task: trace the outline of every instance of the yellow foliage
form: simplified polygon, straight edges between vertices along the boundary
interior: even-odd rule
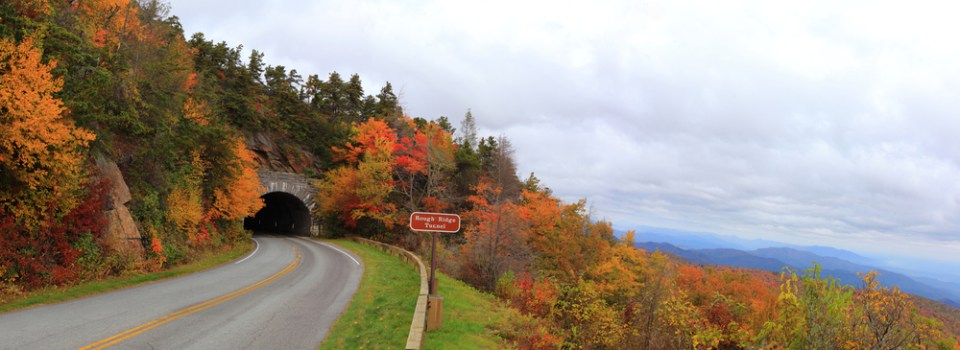
[[[175,187],[167,198],[168,218],[181,232],[185,232],[192,239],[194,231],[196,231],[203,217],[203,209],[200,196],[200,189],[197,187],[186,185]]]
[[[197,101],[192,98],[188,98],[184,106],[184,117],[189,120],[201,126],[206,126],[210,123],[207,118],[209,111],[205,102],[203,101]]]
[[[196,235],[205,212],[203,207],[201,185],[204,175],[204,171],[207,167],[207,163],[201,159],[199,151],[195,151],[190,166],[192,170],[182,181],[175,186],[167,197],[166,202],[168,210],[167,219],[177,227],[178,231],[186,234],[191,243],[196,243]]]
[[[265,191],[260,182],[256,170],[256,164],[252,152],[247,149],[242,138],[237,138],[233,146],[233,152],[236,157],[234,164],[230,167],[235,170],[231,181],[223,188],[219,188],[214,191],[213,212],[215,217],[230,220],[237,220],[254,215],[265,205],[259,195]]]

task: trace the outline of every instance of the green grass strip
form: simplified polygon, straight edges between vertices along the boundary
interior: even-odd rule
[[[501,330],[507,329],[510,319],[520,314],[515,310],[507,307],[492,295],[478,290],[457,279],[438,273],[438,292],[444,299],[442,327],[436,330],[428,331],[424,343],[424,349],[457,349],[461,350],[478,349],[501,349],[511,347],[496,334]]]
[[[419,290],[419,272],[397,258],[372,247],[347,240],[335,240],[334,243],[353,252],[363,260],[364,266],[363,278],[350,304],[341,316],[331,328],[320,349],[404,349]]]
[[[336,240],[335,243],[350,250],[362,258],[364,265],[364,275],[359,287],[346,311],[332,327],[320,349],[404,349],[419,291],[419,272],[396,257],[372,247],[347,240]],[[424,349],[499,349],[511,347],[495,334],[508,326],[510,318],[518,313],[504,306],[491,295],[479,291],[460,281],[438,273],[439,293],[444,296],[443,325],[441,329],[427,332]]]
[[[236,245],[230,250],[219,253],[212,253],[201,258],[197,261],[166,270],[153,273],[138,273],[83,283],[67,287],[49,287],[30,292],[24,296],[15,298],[0,306],[0,313],[12,311],[36,306],[61,302],[78,298],[111,291],[184,275],[216,267],[245,255],[253,249],[253,244],[248,241]]]

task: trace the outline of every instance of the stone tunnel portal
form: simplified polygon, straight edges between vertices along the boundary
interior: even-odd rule
[[[264,199],[265,206],[253,217],[247,217],[244,221],[244,228],[256,232],[262,232],[280,234],[305,235],[310,235],[311,219],[310,211],[304,202],[299,198],[292,194],[284,192],[270,192],[260,197]]]

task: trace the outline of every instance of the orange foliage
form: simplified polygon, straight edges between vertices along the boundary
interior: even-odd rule
[[[435,197],[430,196],[422,199],[421,202],[421,206],[425,211],[432,212],[444,212],[449,206],[449,204],[444,202],[439,199]]]
[[[239,220],[245,217],[254,215],[265,205],[259,194],[266,192],[260,183],[256,170],[256,164],[253,153],[247,149],[242,138],[236,138],[232,149],[236,158],[234,163],[227,165],[234,171],[231,179],[224,188],[219,188],[214,191],[213,212],[213,217],[229,220]]]
[[[529,255],[525,238],[521,234],[525,222],[516,209],[516,205],[502,198],[502,188],[496,187],[492,179],[484,177],[474,188],[477,194],[469,197],[468,201],[474,209],[463,214],[466,223],[463,230],[467,243],[461,247],[462,277],[483,290],[493,291],[499,278],[508,270],[520,271],[528,263]]]
[[[777,299],[776,286],[772,281],[759,278],[748,270],[725,267],[710,267],[706,269],[696,266],[687,264],[678,266],[677,286],[686,293],[702,315],[718,328],[726,329],[730,322],[736,322],[742,331],[751,331],[761,329],[764,323],[773,317]],[[772,274],[760,271],[756,273],[763,273],[772,276]]]
[[[428,122],[419,127],[413,120],[407,117],[406,121],[413,130],[413,136],[400,138],[396,152],[396,191],[402,195],[404,207],[408,212],[425,210],[432,211],[439,211],[448,206],[441,198],[446,197],[448,181],[448,174],[455,168],[454,155],[456,150],[451,134],[434,122]]]
[[[184,81],[183,86],[184,91],[188,93],[192,92],[193,88],[198,82],[197,73],[195,72],[191,72]]]
[[[387,199],[394,189],[393,173],[395,160],[393,156],[398,146],[396,134],[385,122],[374,118],[353,127],[355,136],[343,149],[336,147],[332,148],[337,156],[348,163],[327,173],[324,180],[317,182],[321,212],[334,213],[343,221],[348,228],[356,228],[359,220],[367,218],[379,221],[388,228],[392,228],[400,220],[394,204]]]
[[[400,147],[397,143],[397,135],[387,123],[381,120],[375,119],[371,119],[367,121],[353,126],[352,130],[355,135],[350,142],[347,142],[344,148],[336,147],[332,148],[338,160],[342,160],[350,164],[357,164],[362,160],[392,160],[394,152]]]
[[[854,303],[861,307],[862,312],[856,319],[855,335],[853,339],[857,347],[875,349],[896,349],[901,348],[912,342],[916,335],[911,323],[913,322],[911,312],[915,307],[906,294],[901,292],[897,287],[889,288],[880,286],[877,272],[872,271],[862,276],[863,288],[854,297]]]
[[[81,187],[83,179],[81,167],[86,146],[96,137],[92,132],[76,126],[63,116],[68,112],[56,95],[62,87],[62,79],[53,77],[51,71],[56,67],[56,62],[42,63],[42,51],[36,47],[34,39],[27,37],[19,45],[7,39],[0,40],[0,163],[6,171],[32,191],[49,191],[49,200],[60,204],[66,211],[77,203],[72,194]],[[9,205],[17,199],[11,197],[16,191],[5,191],[0,202]],[[10,208],[19,219],[26,216],[25,208]]]
[[[80,29],[87,38],[97,46],[107,48],[111,51],[118,50],[125,41],[141,38],[144,29],[138,18],[137,5],[129,0],[85,0],[75,2],[74,6],[80,15]]]
[[[155,269],[160,269],[167,260],[161,240],[155,236],[151,238],[151,252],[156,256],[152,259],[155,266],[152,267]]]

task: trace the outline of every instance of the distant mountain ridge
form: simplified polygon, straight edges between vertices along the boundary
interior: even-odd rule
[[[649,251],[660,251],[680,257],[694,264],[727,266],[756,269],[778,272],[786,267],[800,272],[812,266],[815,262],[821,264],[821,275],[838,279],[840,283],[852,286],[860,286],[860,278],[858,274],[876,270],[880,275],[880,282],[886,286],[897,286],[903,291],[956,307],[960,304],[960,292],[942,281],[940,285],[931,285],[895,272],[856,263],[832,256],[825,256],[801,249],[785,247],[772,247],[756,249],[748,251],[728,248],[698,249],[684,249],[669,243],[659,242],[635,243],[635,247]],[[859,256],[854,253],[828,247],[828,250],[818,249],[822,251],[831,252],[836,255],[846,255],[855,258]],[[859,257],[866,261],[870,259]]]

